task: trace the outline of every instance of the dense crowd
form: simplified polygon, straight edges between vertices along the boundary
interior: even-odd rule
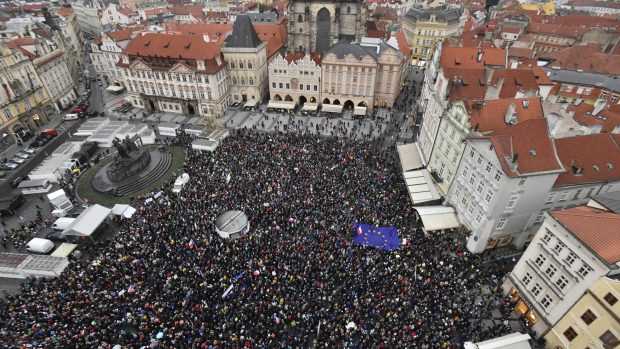
[[[0,341],[4,348],[40,347],[59,348],[456,348],[460,338],[481,337],[476,300],[484,284],[498,284],[494,269],[479,268],[478,258],[467,253],[451,236],[440,232],[426,233],[420,228],[393,158],[375,152],[370,144],[341,139],[293,135],[260,135],[243,133],[226,138],[213,154],[191,150],[191,137],[181,133],[172,143],[187,148],[185,169],[191,180],[178,195],[167,184],[162,195],[140,202],[135,216],[123,223],[115,240],[96,243],[98,254],[88,261],[73,262],[59,278],[29,281],[19,293],[0,305]],[[396,227],[403,242],[398,251],[389,252],[353,244],[353,222]],[[232,209],[245,211],[251,222],[249,236],[235,240],[222,240],[214,231],[213,222],[220,213]],[[506,329],[485,330],[484,335],[497,335]]]

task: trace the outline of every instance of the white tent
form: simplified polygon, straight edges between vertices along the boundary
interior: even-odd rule
[[[413,205],[436,200],[442,198],[437,190],[429,173],[425,168],[421,170],[409,171],[404,172],[403,175],[411,197]]]
[[[343,108],[343,106],[341,105],[323,104],[322,105],[322,110],[323,112],[336,113],[341,113]]]
[[[125,218],[131,218],[134,213],[135,213],[136,209],[129,205],[125,204],[118,204],[114,205],[111,212],[115,215],[124,217]]]
[[[274,109],[294,109],[296,104],[295,102],[291,101],[269,101],[267,108]]]
[[[367,107],[363,106],[355,106],[354,109],[353,114],[355,115],[359,115],[361,116],[366,115]]]
[[[303,105],[303,110],[308,111],[316,111],[318,107],[318,104],[316,103],[310,103],[308,102]]]
[[[403,171],[408,171],[423,168],[424,164],[420,155],[419,149],[416,143],[410,143],[397,146],[397,150],[399,157],[401,165]]]
[[[219,144],[219,142],[215,140],[208,139],[202,138],[198,138],[192,142],[192,149],[196,150],[212,152],[216,150]]]
[[[100,205],[96,204],[89,207],[80,214],[62,233],[66,235],[90,237],[105,220],[110,214],[112,210]]]
[[[425,230],[428,231],[435,231],[445,229],[457,228],[461,225],[458,219],[454,208],[443,206],[419,206],[414,208],[420,216]]]

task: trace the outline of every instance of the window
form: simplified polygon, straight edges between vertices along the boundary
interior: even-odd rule
[[[539,255],[535,261],[535,263],[538,267],[542,267],[542,266],[546,261],[546,257],[541,254],[539,254]]]
[[[546,203],[550,203],[553,202],[555,195],[556,194],[551,193],[553,194],[549,194],[548,199],[547,197]]]
[[[526,274],[522,279],[523,284],[527,286],[531,281],[533,278],[533,277],[530,273],[526,273]]]
[[[539,213],[541,214],[538,214],[536,218],[534,223],[541,223],[543,221],[544,217],[543,213]]]
[[[531,290],[531,292],[535,297],[539,295],[542,290],[542,286],[541,288],[540,284],[536,283]]]
[[[495,175],[495,180],[499,182],[501,180],[502,174],[499,170],[498,170]]]
[[[492,166],[490,162],[488,164],[487,162],[486,168],[486,172],[489,173],[491,172],[492,168]]]
[[[483,160],[483,156],[481,155],[480,154],[477,160],[477,163],[480,165],[482,165]]]
[[[475,150],[473,149],[471,150],[470,151],[470,157],[473,158],[475,154]]]
[[[568,329],[564,331],[564,335],[570,343],[571,342],[577,337],[577,334],[575,330],[571,327],[568,328]]]
[[[583,264],[579,270],[578,269],[578,274],[582,276],[582,277],[586,277],[593,269],[588,265],[585,263],[583,263]]]
[[[482,180],[478,185],[478,186],[476,190],[479,194],[481,194],[483,190],[484,186]]]
[[[597,316],[589,309],[588,309],[580,316],[586,325],[589,325],[597,319]]]
[[[604,296],[604,300],[611,306],[614,306],[617,302],[618,301],[616,297],[611,293],[609,292]]]
[[[515,205],[519,197],[517,196],[512,196],[509,201],[506,207],[508,209],[512,209]]]
[[[520,180],[518,184],[520,186],[522,186],[526,183],[527,179],[528,178],[524,178],[520,179]]]
[[[549,307],[553,302],[553,300],[547,293],[541,301],[541,303],[545,309]]]
[[[481,223],[480,222],[482,218],[482,214],[480,213],[478,213],[475,220],[476,220],[477,223]]]
[[[475,182],[477,177],[475,172],[472,172],[471,176],[470,177],[469,183],[473,186]]]
[[[560,198],[560,201],[565,201],[568,196],[569,193],[568,192],[564,192],[564,194],[563,192]]]
[[[556,281],[556,286],[561,290],[562,290],[568,285],[568,281],[565,276],[560,276]]]
[[[467,202],[467,196],[464,196],[461,201],[462,205],[465,206]]]
[[[604,348],[613,348],[617,346],[620,344],[616,336],[609,330],[607,330],[598,338],[603,342]]]
[[[547,228],[545,234],[542,239],[545,243],[549,243],[553,236],[549,230]]]
[[[457,187],[455,191],[455,198],[458,198],[459,194],[460,196],[461,187]]]
[[[550,278],[552,278],[555,274],[557,272],[557,268],[554,265],[550,264],[545,271],[545,274]]]
[[[467,174],[469,169],[468,166],[464,166],[463,172],[463,176],[464,178]]]
[[[573,252],[571,250],[564,260],[569,266],[572,265],[577,258],[577,255]]]
[[[565,246],[562,242],[558,242],[553,249],[553,251],[554,251],[559,254],[560,252],[561,254],[561,252]]]
[[[505,225],[507,219],[505,218],[501,218],[498,223],[496,229],[499,230],[503,229]]]
[[[275,86],[277,86],[275,82],[272,83],[272,88],[276,89],[277,87]]]
[[[7,119],[7,120],[12,118],[13,116],[11,110],[7,108],[8,109],[4,109],[4,114]]]
[[[489,189],[487,192],[487,193],[485,197],[485,202],[490,203],[491,200],[493,196],[493,194],[492,190]]]

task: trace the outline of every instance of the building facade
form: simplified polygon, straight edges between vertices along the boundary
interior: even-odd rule
[[[124,80],[120,68],[116,65],[121,59],[121,54],[133,38],[140,34],[140,29],[130,28],[112,32],[102,33],[101,37],[91,43],[90,57],[94,68],[97,74],[101,76],[106,86],[115,83],[122,86]]]
[[[67,62],[64,49],[43,43],[37,45],[39,56],[33,60],[36,71],[39,77],[48,93],[51,104],[54,108],[56,113],[60,114],[62,110],[69,108],[77,98],[78,93]]]
[[[315,52],[322,54],[326,52],[335,42],[345,38],[351,41],[360,42],[362,37],[366,35],[367,8],[365,2],[358,0],[343,0],[339,1],[327,0],[312,1],[304,0],[289,0],[287,15],[288,19],[288,26],[287,33],[288,43],[287,47],[290,52],[300,51],[308,53]]]
[[[78,26],[83,37],[86,38],[93,39],[101,34],[101,22],[99,17],[98,10],[103,8],[107,5],[99,1],[91,0],[80,0],[72,2],[72,8],[75,14]]]
[[[127,7],[120,6],[116,4],[111,4],[101,11],[100,18],[101,25],[104,26],[110,24],[114,25],[116,24],[127,25],[139,21],[139,14]]]
[[[544,338],[548,347],[565,349],[572,348],[612,348],[619,344],[620,334],[620,322],[618,318],[620,311],[620,282],[617,278],[601,277],[583,294],[579,300],[553,327]]]
[[[290,54],[285,57],[281,56],[277,57],[269,63],[269,94],[272,100],[277,101],[294,101],[300,105],[307,103],[319,103],[321,100],[321,68],[316,56],[312,56],[308,54],[298,55]]]
[[[229,93],[226,81],[226,64],[217,45],[205,42],[201,36],[187,35],[153,34],[137,35],[122,52],[121,60],[117,65],[123,76],[123,84],[127,87],[128,96],[124,99],[137,107],[152,111],[172,112],[187,115],[198,115],[208,117],[220,117],[229,104]]]
[[[45,107],[50,101],[45,88],[39,78],[32,61],[19,49],[10,49],[5,45],[0,45],[0,83],[2,87],[0,94],[0,148],[4,149],[14,143],[22,140],[27,137],[28,132],[32,134],[36,129],[48,122],[45,112]]]
[[[261,41],[247,15],[238,15],[234,24],[232,33],[228,36],[221,50],[227,63],[228,81],[232,101],[243,102],[254,100],[261,102],[267,97],[269,91],[268,82],[268,70],[267,41]]]
[[[620,226],[620,216],[615,213],[587,206],[579,206],[573,208],[550,212],[525,252],[502,286],[505,294],[510,295],[516,303],[515,312],[524,315],[537,338],[545,336],[550,332],[600,277],[618,275],[618,251],[608,244],[617,240],[617,233]],[[572,331],[561,326],[562,334],[569,343],[580,336],[575,327]],[[569,345],[565,348],[571,348],[579,346]]]
[[[412,57],[412,63],[418,65],[424,65],[426,61],[430,59],[432,55],[437,42],[442,42],[444,38],[451,36],[456,36],[462,34],[465,21],[464,12],[463,8],[459,6],[449,6],[446,8],[430,8],[419,6],[414,6],[408,10],[402,18],[402,26],[408,41],[411,45],[413,50]]]

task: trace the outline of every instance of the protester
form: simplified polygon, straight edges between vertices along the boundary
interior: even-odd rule
[[[40,347],[53,348],[209,348],[365,348],[454,348],[455,338],[487,337],[503,334],[507,327],[481,331],[479,317],[481,307],[475,302],[483,286],[498,279],[494,268],[479,268],[478,258],[466,252],[451,236],[439,232],[425,233],[418,224],[395,160],[376,151],[371,144],[342,139],[297,135],[261,135],[244,133],[226,138],[213,154],[191,150],[192,137],[181,132],[169,143],[187,148],[185,168],[191,179],[179,194],[172,193],[170,182],[162,190],[163,194],[136,199],[137,213],[123,224],[115,240],[96,242],[91,260],[74,262],[58,278],[28,281],[21,292],[1,305],[0,340],[4,348]],[[397,251],[384,251],[352,243],[355,222],[376,226],[395,227],[404,242]],[[248,237],[223,241],[214,231],[213,222],[220,213],[233,209],[246,212],[252,224]]]

